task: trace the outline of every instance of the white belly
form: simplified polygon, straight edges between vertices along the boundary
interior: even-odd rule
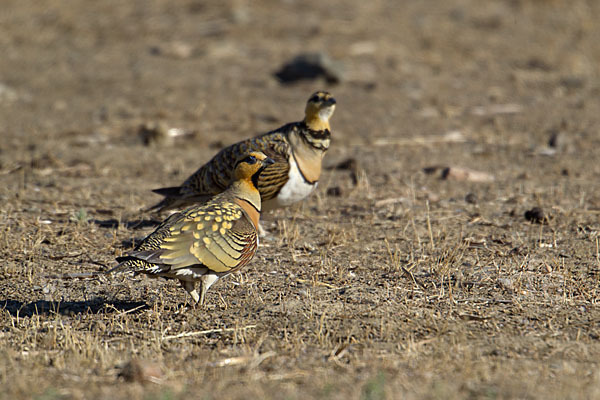
[[[281,189],[276,197],[266,202],[262,206],[263,210],[267,210],[279,207],[285,207],[302,200],[309,196],[314,191],[317,186],[318,182],[311,184],[307,183],[300,172],[296,163],[293,157],[290,157],[290,168],[287,182]]]

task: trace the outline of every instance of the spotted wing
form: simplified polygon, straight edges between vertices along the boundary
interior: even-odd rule
[[[257,235],[256,231],[239,206],[231,201],[209,207],[203,207],[187,213],[186,217],[169,227],[169,236],[164,238],[159,247],[161,251],[146,261],[169,265],[174,270],[200,264],[217,273],[226,273],[239,268],[248,263],[255,254],[257,246]]]

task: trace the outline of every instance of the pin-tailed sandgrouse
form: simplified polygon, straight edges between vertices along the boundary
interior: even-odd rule
[[[222,150],[193,174],[180,186],[153,190],[166,197],[148,210],[162,211],[176,209],[201,202],[224,190],[231,180],[235,161],[242,154],[252,151],[261,151],[274,160],[274,164],[267,167],[259,177],[257,186],[261,196],[264,210],[290,205],[303,199],[310,195],[316,187],[321,174],[323,158],[329,147],[331,134],[329,120],[336,108],[336,101],[328,92],[318,91],[309,98],[305,111],[305,117],[302,121],[290,123],[270,132],[234,144]]]
[[[129,271],[168,278],[178,279],[183,287],[197,303],[203,304],[206,292],[212,284],[222,277],[240,269],[252,259],[257,249],[259,220],[261,209],[261,197],[257,188],[261,173],[275,162],[261,152],[251,152],[240,158],[233,168],[232,182],[226,190],[212,198],[204,204],[193,206],[181,212],[173,214],[126,256],[117,258],[120,264],[111,271]],[[201,280],[200,295],[197,291],[196,283]]]

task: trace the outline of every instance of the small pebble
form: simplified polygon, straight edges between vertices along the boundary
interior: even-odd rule
[[[161,369],[157,364],[150,362],[142,362],[136,359],[132,359],[123,366],[118,376],[123,378],[125,381],[130,382],[146,383],[150,382],[155,383],[160,383],[163,375]]]
[[[470,204],[476,204],[478,201],[477,196],[473,193],[468,193],[465,197],[465,201]]]

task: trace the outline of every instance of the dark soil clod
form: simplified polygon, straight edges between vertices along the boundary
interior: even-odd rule
[[[529,222],[543,224],[548,222],[548,219],[541,207],[535,207],[531,209],[526,211],[524,215],[526,220],[531,221]]]
[[[136,359],[132,359],[122,367],[118,375],[121,378],[128,382],[149,383],[159,383],[162,377],[162,373],[160,367],[154,363],[142,362]]]
[[[345,170],[356,171],[358,167],[358,163],[356,159],[354,158],[349,158],[345,160],[344,160],[333,166],[328,169]]]
[[[320,52],[318,53],[309,53],[301,54],[297,56],[289,62],[284,65],[275,75],[281,83],[292,83],[303,80],[313,80],[323,77],[327,82],[332,84],[339,83],[343,80],[343,69],[340,63],[334,61],[325,53]]]
[[[342,194],[342,189],[338,186],[334,186],[336,187],[331,187],[327,189],[327,196],[336,197],[340,197]]]
[[[465,201],[470,204],[476,204],[478,201],[477,196],[473,193],[468,193],[465,197]]]

